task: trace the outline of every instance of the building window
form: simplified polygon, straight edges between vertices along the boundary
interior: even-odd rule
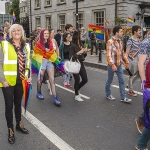
[[[78,27],[81,29],[83,26],[83,13],[79,13],[78,16]]]
[[[51,28],[51,17],[49,16],[47,17],[46,18],[46,28],[50,30]]]
[[[42,18],[38,17],[36,19],[36,28],[39,27],[41,27],[41,19]]]
[[[104,11],[97,11],[99,12],[94,12],[94,24],[98,26],[103,26],[104,24]]]
[[[24,12],[23,11],[23,8],[21,6],[20,8],[20,13]]]
[[[23,7],[23,12],[26,12],[26,7]]]
[[[59,30],[60,28],[63,33],[64,33],[65,29],[65,15],[59,15]]]
[[[51,0],[45,0],[45,6],[50,6],[51,4]]]
[[[58,0],[59,5],[61,3],[65,3],[65,0]]]
[[[35,8],[40,8],[40,0],[35,0]]]

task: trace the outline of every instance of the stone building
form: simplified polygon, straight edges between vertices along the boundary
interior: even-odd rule
[[[104,21],[105,19],[109,21],[109,26],[112,27],[114,26],[115,14],[119,17],[123,18],[125,19],[129,17],[135,19],[135,24],[141,25],[143,27],[148,26],[146,27],[150,26],[150,0],[117,0],[117,5],[115,5],[115,0],[78,0],[79,12],[79,28],[83,26],[87,29],[88,25],[88,24],[103,25],[104,25]],[[76,0],[31,0],[31,5],[30,3],[31,11],[31,15],[32,25],[32,29],[36,29],[37,27],[48,28],[52,28],[56,31],[57,29],[61,29],[63,32],[65,24],[69,23],[74,25],[75,27],[76,23]],[[142,15],[137,16],[135,15],[138,13]]]
[[[19,18],[20,16],[20,22],[23,22],[24,19],[29,16],[29,14],[28,7],[29,9],[28,5],[27,0],[22,1],[24,0],[20,1],[19,5],[20,13]]]

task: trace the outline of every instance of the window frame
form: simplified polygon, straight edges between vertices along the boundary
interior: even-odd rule
[[[39,16],[35,17],[35,22],[36,28],[39,27],[41,27],[41,18],[42,17]],[[37,19],[40,19],[40,25],[38,26],[37,27],[38,23],[37,25]]]
[[[65,31],[66,19],[66,14],[58,14],[58,27],[62,32],[63,34]],[[64,24],[60,24],[60,17],[63,16],[64,16]],[[64,26],[64,28],[61,27]]]
[[[48,0],[45,0],[45,7],[51,6],[52,4],[52,0]],[[49,1],[50,3],[48,6],[47,3]]]
[[[58,0],[58,4],[62,4],[66,3],[66,0],[64,0],[62,3],[61,0]]]
[[[98,26],[104,26],[105,20],[105,9],[102,9],[98,10],[94,10],[93,13],[93,18],[94,18],[93,23]],[[104,13],[103,14],[103,16],[101,16],[101,14],[100,15],[99,17],[95,17],[96,15],[96,13]],[[99,20],[98,24],[96,20],[97,19]],[[103,21],[100,21],[101,20]]]
[[[45,20],[46,24],[45,25],[46,29],[49,29],[47,30],[52,29],[52,20],[51,22],[52,18],[51,15],[47,15],[49,16],[45,16]],[[47,18],[50,18],[50,28],[48,28],[47,23]]]
[[[35,9],[37,9],[41,8],[41,0],[35,0]],[[39,1],[39,7],[37,7],[37,3],[38,5],[37,1]]]

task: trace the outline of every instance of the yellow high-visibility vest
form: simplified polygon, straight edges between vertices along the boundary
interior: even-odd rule
[[[2,41],[0,44],[1,47],[4,55],[4,59],[3,68],[5,79],[10,85],[10,86],[14,86],[16,85],[17,73],[17,58],[18,58],[15,50],[13,45],[7,41]],[[26,55],[25,68],[29,68],[30,70],[30,48],[29,44],[25,44],[25,51]],[[26,71],[25,74],[26,78],[28,74],[28,71]],[[3,87],[2,83],[0,81],[0,87]]]

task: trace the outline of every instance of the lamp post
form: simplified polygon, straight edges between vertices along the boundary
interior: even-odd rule
[[[76,0],[76,29],[78,29],[78,0]]]
[[[32,11],[31,4],[31,0],[30,0],[30,32],[32,32],[32,15],[31,17],[32,12],[31,11]]]
[[[115,26],[116,24],[117,12],[117,0],[115,0]]]

